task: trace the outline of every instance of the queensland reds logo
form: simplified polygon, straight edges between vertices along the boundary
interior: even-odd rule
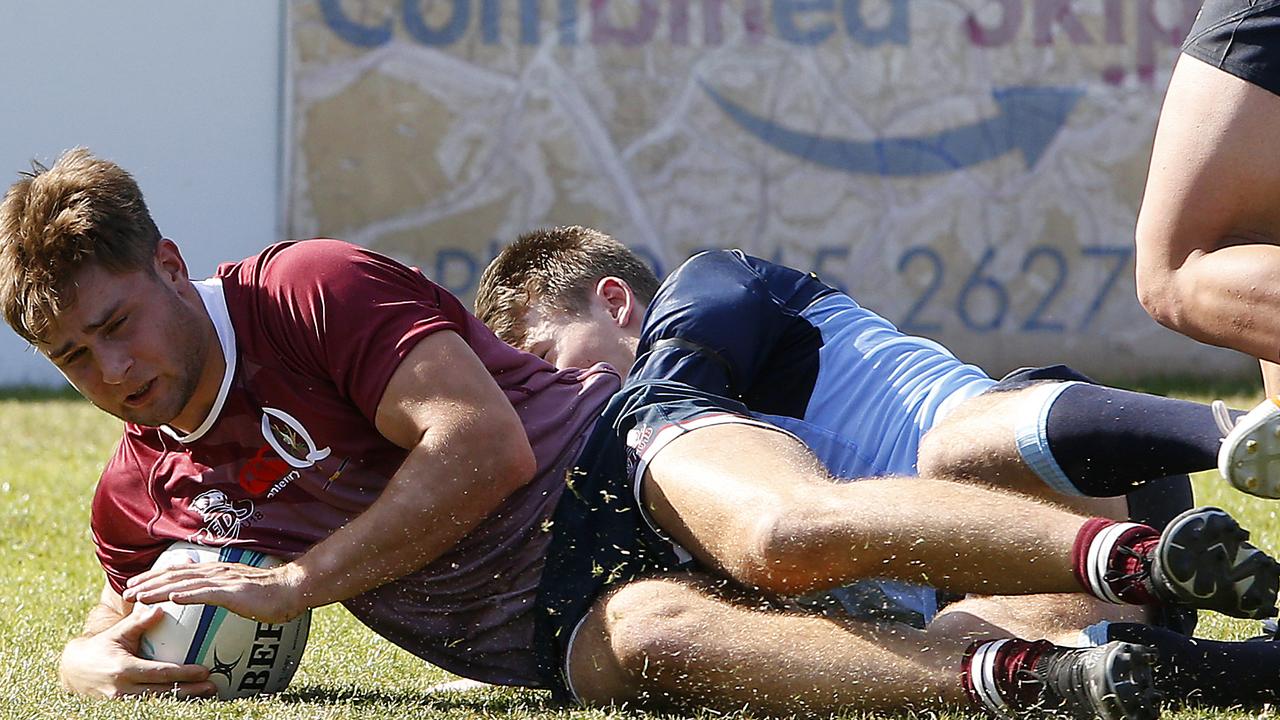
[[[251,521],[255,510],[253,500],[233,500],[221,490],[211,489],[194,498],[190,504],[190,510],[200,515],[205,524],[200,530],[188,537],[188,541],[203,545],[218,546],[239,538],[242,528]]]
[[[241,470],[238,479],[239,484],[251,494],[258,495],[271,491],[272,495],[299,475],[296,471],[311,467],[331,454],[330,447],[319,448],[302,423],[286,412],[272,408],[263,408],[261,431],[267,443]]]

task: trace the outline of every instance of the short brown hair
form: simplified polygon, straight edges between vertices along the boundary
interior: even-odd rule
[[[532,302],[546,302],[555,310],[575,314],[583,310],[589,290],[601,277],[614,276],[626,281],[640,301],[647,304],[658,290],[659,281],[655,274],[635,253],[607,234],[582,226],[562,226],[526,233],[500,252],[482,274],[475,302],[476,315],[504,341],[517,346],[524,342],[526,331],[523,318]]]
[[[95,264],[113,273],[150,270],[160,234],[131,175],[116,164],[95,157],[85,147],[66,151],[50,169],[37,162],[8,191],[0,207],[0,307],[8,324],[32,345],[39,341],[57,314],[75,301],[72,278],[80,268]]]

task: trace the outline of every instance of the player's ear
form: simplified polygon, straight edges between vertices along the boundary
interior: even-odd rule
[[[154,256],[154,269],[161,278],[174,283],[185,281],[189,279],[188,269],[182,256],[177,246],[173,241],[163,237],[157,244]]]
[[[610,315],[619,327],[626,327],[639,316],[636,312],[637,300],[634,293],[626,281],[614,276],[606,276],[598,281],[595,288],[596,295],[604,304]]]

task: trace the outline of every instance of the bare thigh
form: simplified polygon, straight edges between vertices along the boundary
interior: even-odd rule
[[[581,701],[592,705],[629,704],[658,709],[683,709],[694,705],[729,710],[747,707],[773,713],[825,714],[851,709],[931,708],[962,703],[964,697],[956,669],[967,644],[963,641],[931,638],[928,633],[900,626],[870,624],[777,608],[757,595],[722,593],[723,586],[705,576],[677,576],[634,581],[597,600],[575,635],[568,662],[570,683]]]
[[[1082,514],[1122,519],[1128,516],[1128,507],[1124,498],[1092,498],[1063,495],[1052,490],[1023,460],[1016,443],[1015,419],[1039,411],[1039,401],[1035,389],[1042,386],[1038,384],[1019,389],[985,393],[965,401],[926,434],[921,444],[918,465],[922,476],[980,484],[1052,502]]]

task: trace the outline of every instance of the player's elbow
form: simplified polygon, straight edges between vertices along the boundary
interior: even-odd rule
[[[488,455],[489,459],[491,476],[495,478],[499,487],[510,493],[528,484],[537,472],[537,461],[524,429],[520,424],[505,433],[495,433],[495,437],[498,441],[491,446],[491,451]]]
[[[1188,314],[1186,310],[1189,298],[1175,277],[1176,271],[1161,268],[1157,269],[1139,263],[1135,279],[1138,298],[1142,307],[1159,324],[1174,330],[1182,330]]]

